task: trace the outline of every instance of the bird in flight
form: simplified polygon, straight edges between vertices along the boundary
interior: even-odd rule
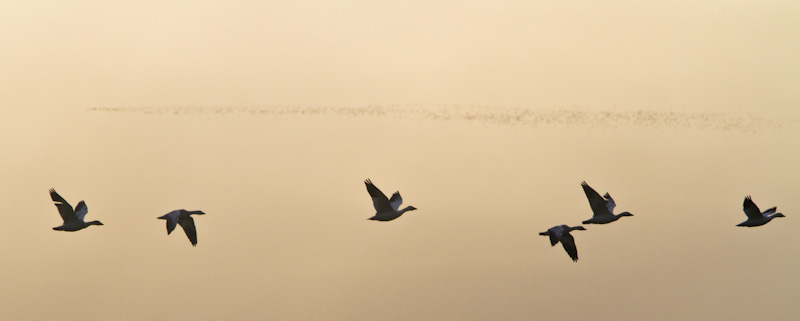
[[[54,230],[67,231],[71,232],[80,230],[92,225],[104,225],[99,221],[84,222],[84,218],[88,212],[88,208],[83,200],[78,203],[74,210],[72,206],[52,188],[48,191],[63,220],[63,225],[53,228]]]
[[[551,228],[544,232],[539,233],[539,235],[549,236],[551,247],[560,242],[567,253],[574,262],[578,262],[578,254],[574,239],[571,235],[570,232],[574,230],[585,230],[585,228],[581,226],[570,227],[566,225],[559,225]]]
[[[166,226],[168,235],[175,229],[178,224],[182,227],[185,233],[194,247],[197,243],[197,234],[194,221],[190,216],[195,214],[200,215],[206,214],[201,211],[188,211],[184,209],[178,209],[157,218],[166,220]]]
[[[416,210],[418,209],[412,206],[408,206],[400,210],[399,207],[402,203],[402,198],[398,190],[392,195],[391,199],[387,198],[371,181],[370,179],[366,179],[365,184],[368,192],[372,198],[374,207],[376,211],[375,215],[368,220],[385,221],[390,221],[399,217],[407,211]]]
[[[619,214],[613,214],[613,210],[616,205],[612,197],[607,193],[602,197],[584,181],[581,184],[592,209],[593,213],[593,218],[581,222],[584,224],[606,224],[615,221],[624,216],[632,216],[634,215],[628,212],[623,212]]]
[[[769,222],[776,217],[786,217],[781,213],[776,213],[777,207],[773,207],[763,212],[761,212],[756,204],[752,200],[750,195],[745,197],[743,205],[743,210],[748,218],[747,220],[737,225],[738,226],[754,227],[763,225]]]

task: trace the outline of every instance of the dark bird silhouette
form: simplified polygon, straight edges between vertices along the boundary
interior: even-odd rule
[[[66,231],[77,231],[85,228],[91,225],[104,225],[99,221],[84,222],[84,218],[88,212],[88,208],[83,200],[80,201],[74,210],[72,206],[52,188],[48,191],[63,220],[63,224],[60,226],[52,228],[55,230]]]
[[[760,211],[756,204],[752,200],[750,195],[745,197],[743,204],[743,210],[749,219],[737,225],[738,226],[754,227],[763,225],[769,222],[776,217],[786,217],[781,213],[776,213],[777,207],[773,207],[763,212]]]
[[[190,216],[195,214],[200,215],[206,214],[201,211],[188,211],[184,209],[175,210],[157,218],[166,220],[166,226],[168,235],[175,229],[178,224],[182,227],[185,233],[194,247],[197,243],[197,234],[194,221]]]
[[[376,211],[375,215],[368,220],[385,221],[390,221],[399,217],[407,211],[416,210],[418,209],[412,206],[408,206],[399,211],[399,207],[402,203],[402,198],[397,190],[392,196],[390,200],[372,183],[370,179],[366,179],[365,184],[368,192],[372,198],[374,207]]]
[[[607,193],[602,197],[584,181],[581,184],[592,209],[593,213],[593,218],[581,222],[584,224],[606,224],[615,221],[624,216],[632,216],[634,215],[628,212],[623,212],[619,214],[613,214],[613,210],[616,205],[612,197]]]
[[[578,254],[574,239],[571,235],[570,232],[574,230],[585,230],[585,228],[581,226],[570,227],[566,225],[559,225],[551,228],[544,232],[538,233],[541,235],[549,236],[551,247],[560,242],[567,253],[574,262],[578,262]]]

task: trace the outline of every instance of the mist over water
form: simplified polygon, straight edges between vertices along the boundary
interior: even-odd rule
[[[295,115],[310,116],[337,116],[360,117],[366,116],[395,117],[420,120],[455,121],[475,122],[499,125],[536,127],[541,126],[615,128],[633,127],[643,129],[689,129],[752,132],[798,125],[798,120],[785,118],[777,119],[748,114],[716,112],[687,112],[642,110],[620,111],[616,110],[594,111],[571,109],[546,109],[542,110],[453,104],[449,105],[417,105],[375,105],[356,107],[256,107],[237,106],[215,107],[193,107],[189,106],[171,107],[94,107],[87,109],[94,112],[151,114],[160,115],[226,115],[281,116]]]

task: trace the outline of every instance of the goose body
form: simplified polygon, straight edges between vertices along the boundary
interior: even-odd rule
[[[399,217],[408,211],[416,210],[416,208],[412,206],[408,206],[400,210],[399,207],[402,203],[402,198],[398,190],[392,195],[391,199],[387,198],[371,181],[370,179],[366,179],[365,184],[368,192],[372,198],[374,207],[376,211],[375,215],[368,220],[385,221],[390,221]]]
[[[199,211],[188,211],[184,209],[178,209],[157,218],[166,220],[166,226],[168,235],[175,229],[177,225],[181,226],[193,246],[196,246],[197,242],[197,234],[194,221],[190,215],[202,215],[206,213]]]
[[[613,214],[613,210],[616,205],[612,197],[607,193],[602,197],[584,181],[580,183],[590,204],[590,206],[593,212],[593,217],[582,222],[584,224],[605,224],[613,222],[624,216],[632,216],[634,215],[628,212],[623,212],[619,214]]]
[[[62,226],[54,227],[53,230],[66,231],[74,232],[85,228],[91,225],[103,225],[100,221],[96,221],[85,222],[84,219],[88,211],[88,209],[84,201],[80,201],[74,209],[70,204],[53,189],[50,189],[49,193],[54,204],[56,206],[63,221]]]
[[[585,230],[585,228],[581,226],[570,227],[566,225],[559,225],[551,228],[544,232],[539,233],[539,235],[549,236],[551,247],[560,242],[567,253],[574,262],[577,262],[578,258],[578,254],[574,239],[571,235],[570,232],[574,230]]]
[[[751,196],[747,195],[745,198],[743,205],[743,210],[747,216],[747,220],[737,225],[738,226],[752,227],[759,226],[763,225],[769,222],[776,217],[786,217],[781,213],[776,213],[777,207],[773,207],[763,212],[762,213],[756,204],[752,201]]]

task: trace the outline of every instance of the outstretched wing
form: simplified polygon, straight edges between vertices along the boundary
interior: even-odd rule
[[[83,222],[85,217],[88,212],[88,208],[85,203],[84,201],[80,201],[76,206],[74,210],[76,217]]]
[[[549,236],[550,241],[551,245],[552,246],[553,246],[559,242],[560,238],[560,236],[555,234],[556,233],[550,233]]]
[[[168,234],[169,235],[176,227],[177,226],[180,214],[179,210],[176,210],[171,212],[160,217],[158,218],[161,219],[165,219],[166,221],[166,226]]]
[[[769,216],[775,213],[777,209],[777,207],[772,207],[772,208],[765,210],[762,214],[762,216]]]
[[[559,242],[561,240],[562,236],[565,232],[566,231],[562,228],[564,227],[560,225],[548,229],[548,234],[550,238],[551,246],[553,246]]]
[[[371,182],[368,178],[365,182],[366,187],[368,192],[372,198],[374,207],[377,213],[385,212],[389,212],[393,211],[393,210],[388,198]]]
[[[578,254],[574,239],[569,233],[564,233],[561,239],[561,244],[562,242],[563,247],[573,261],[577,262],[578,258]]]
[[[197,235],[195,227],[194,220],[190,216],[186,216],[178,221],[181,226],[189,239],[193,246],[196,246],[197,242]]]
[[[593,217],[603,216],[608,215],[612,215],[606,206],[606,200],[598,193],[592,188],[584,181],[581,184],[588,200],[591,208],[593,212]]]
[[[750,219],[759,219],[763,217],[763,216],[760,211],[756,204],[752,201],[751,196],[747,195],[743,203],[743,209],[749,220]]]
[[[79,220],[78,219],[71,205],[53,189],[50,189],[50,195],[62,218],[65,223],[75,221]]]
[[[613,214],[613,211],[616,205],[615,202],[608,192],[604,196],[604,197],[606,200],[606,206],[609,212]]]
[[[389,200],[390,205],[396,212],[399,208],[399,207],[402,203],[402,198],[399,192],[400,191],[396,191]]]

